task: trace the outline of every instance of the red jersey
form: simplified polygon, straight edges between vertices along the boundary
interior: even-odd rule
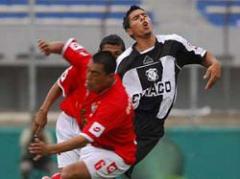
[[[60,105],[61,110],[63,111],[70,116],[76,118],[77,114],[76,113],[75,103],[74,103],[76,95],[76,89],[80,86],[81,86],[85,85],[86,75],[87,64],[91,58],[91,54],[87,52],[87,50],[83,47],[77,43],[75,39],[72,38],[68,40],[68,41],[64,46],[62,53],[63,57],[72,65],[64,71],[58,80],[58,84],[62,91],[64,98]]]
[[[100,94],[97,94],[93,92],[88,92],[85,85],[87,65],[91,57],[91,56],[84,48],[77,44],[75,40],[70,40],[65,46],[63,52],[63,57],[72,64],[72,67],[68,68],[59,79],[58,83],[61,87],[66,97],[60,105],[60,108],[69,115],[76,119],[82,131],[81,135],[88,139],[95,146],[113,151],[123,158],[127,164],[132,165],[135,161],[136,150],[135,135],[133,124],[133,110],[131,102],[120,80],[117,76],[115,82],[112,87]]]
[[[136,149],[135,138],[135,134],[133,124],[133,110],[130,98],[129,98],[119,78],[116,75],[115,82],[112,87],[99,94],[85,90],[85,98],[80,98],[78,107],[80,114],[78,120],[82,129],[81,135],[88,139],[94,146],[114,151],[116,153],[124,159],[125,163],[132,165],[135,161]]]

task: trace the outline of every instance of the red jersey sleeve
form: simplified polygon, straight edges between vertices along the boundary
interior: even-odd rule
[[[65,44],[62,51],[62,56],[72,65],[79,68],[79,67],[86,66],[89,61],[90,57],[91,59],[91,54],[73,38],[70,38]]]
[[[57,82],[59,87],[61,88],[63,97],[66,97],[72,92],[76,89],[78,84],[76,83],[78,76],[78,71],[75,67],[71,66],[67,68],[61,75],[58,79]]]

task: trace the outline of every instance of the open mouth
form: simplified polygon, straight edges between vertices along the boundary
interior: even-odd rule
[[[144,23],[143,21],[143,26],[146,27],[148,27],[148,23],[145,21]]]

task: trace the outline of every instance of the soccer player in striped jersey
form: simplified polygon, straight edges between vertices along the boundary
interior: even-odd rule
[[[135,43],[119,56],[117,60],[118,66],[117,71],[120,75],[128,93],[132,99],[136,114],[135,121],[135,125],[137,137],[137,162],[140,162],[154,147],[164,134],[164,122],[171,110],[176,97],[177,85],[177,78],[184,65],[199,64],[206,68],[204,79],[208,80],[205,89],[210,89],[221,76],[221,67],[218,61],[210,52],[205,50],[202,48],[194,46],[181,36],[175,34],[167,35],[154,35],[152,25],[150,18],[145,10],[137,6],[132,6],[127,12],[123,20],[123,26],[128,35],[134,39]],[[126,173],[130,178],[133,167]]]

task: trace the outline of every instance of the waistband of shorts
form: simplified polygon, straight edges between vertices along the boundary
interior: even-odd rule
[[[70,118],[74,120],[76,119],[71,115],[70,116],[67,112],[63,111],[62,110],[61,115],[62,115],[68,118]]]

